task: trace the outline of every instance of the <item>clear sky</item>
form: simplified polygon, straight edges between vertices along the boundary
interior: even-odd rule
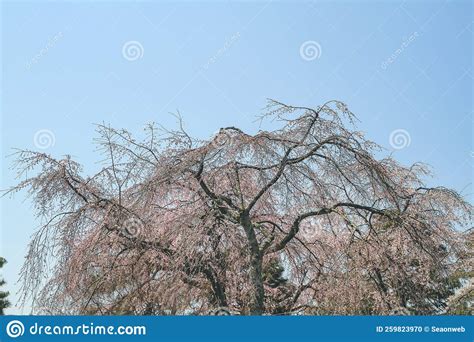
[[[97,168],[93,145],[94,123],[104,122],[139,133],[145,123],[153,121],[169,127],[175,123],[170,113],[179,110],[185,119],[187,129],[197,137],[209,137],[221,127],[233,125],[252,133],[259,129],[255,117],[264,106],[266,97],[295,105],[316,106],[330,99],[342,99],[360,120],[359,129],[406,165],[420,160],[431,165],[436,175],[429,183],[451,187],[461,192],[471,201],[474,154],[472,146],[473,110],[473,11],[471,1],[428,1],[329,1],[161,2],[104,1],[100,2],[3,2],[1,20],[1,60],[2,69],[1,98],[2,190],[14,184],[14,173],[9,169],[12,159],[6,158],[13,148],[37,149],[58,156],[71,154],[84,164],[89,172]],[[15,302],[19,269],[23,261],[29,238],[39,223],[34,217],[31,204],[21,192],[14,199],[2,198],[0,254],[10,261],[3,272]],[[16,307],[8,313],[20,313]]]

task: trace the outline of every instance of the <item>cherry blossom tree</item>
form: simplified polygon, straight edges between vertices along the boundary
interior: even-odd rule
[[[273,119],[281,125],[279,129],[248,134],[235,127],[222,128],[210,141],[193,138],[185,130],[178,115],[179,129],[170,130],[154,125],[146,126],[144,139],[135,139],[129,131],[98,125],[96,142],[102,157],[102,167],[96,174],[84,176],[81,165],[68,156],[58,159],[44,153],[22,150],[17,152],[14,167],[18,170],[19,184],[8,190],[9,195],[26,188],[42,221],[32,240],[21,272],[23,300],[32,300],[35,312],[59,314],[129,314],[162,315],[208,314],[214,310],[235,314],[386,314],[398,311],[430,314],[444,311],[448,297],[461,285],[457,279],[450,281],[455,273],[473,266],[465,257],[467,248],[465,231],[471,223],[472,207],[457,192],[441,187],[427,187],[424,181],[430,170],[424,165],[402,166],[390,157],[376,158],[381,149],[355,129],[355,117],[341,101],[330,101],[316,108],[296,107],[271,100],[261,117],[263,123]]]

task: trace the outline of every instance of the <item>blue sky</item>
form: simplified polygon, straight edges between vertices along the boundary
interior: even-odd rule
[[[6,157],[15,148],[37,149],[58,156],[69,153],[86,165],[85,170],[91,172],[98,167],[93,143],[94,123],[104,122],[139,133],[144,124],[152,121],[171,127],[175,120],[169,113],[179,110],[184,117],[188,131],[198,137],[209,137],[221,127],[233,125],[252,133],[259,129],[255,119],[268,97],[297,106],[316,106],[330,99],[342,99],[360,120],[359,129],[406,165],[420,160],[432,166],[436,176],[428,183],[451,187],[461,192],[472,202],[473,150],[472,146],[473,44],[473,14],[471,1],[327,1],[299,2],[295,1],[195,2],[25,2],[3,1],[2,6],[1,100],[2,190],[14,184],[14,173],[8,168],[12,160]],[[31,204],[21,192],[14,199],[2,198],[0,254],[10,261],[3,273],[10,291],[15,292],[19,287],[16,283],[29,238],[39,223],[34,217]],[[400,140],[389,141],[392,134],[401,134]],[[16,307],[10,313],[20,312]]]

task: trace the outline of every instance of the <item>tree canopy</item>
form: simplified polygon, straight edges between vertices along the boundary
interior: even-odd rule
[[[240,314],[385,314],[399,310],[421,314],[439,313],[446,310],[447,300],[461,285],[461,279],[455,275],[473,268],[465,231],[471,223],[472,206],[454,191],[443,187],[428,187],[424,180],[429,174],[428,166],[418,163],[406,168],[391,157],[375,158],[380,148],[355,129],[355,115],[340,101],[330,101],[316,108],[291,106],[271,100],[260,119],[280,122],[280,129],[249,134],[235,127],[223,128],[209,140],[192,138],[185,130],[179,116],[179,129],[170,130],[151,124],[146,127],[144,139],[136,139],[127,130],[98,125],[96,142],[102,157],[102,168],[95,175],[84,176],[81,165],[68,156],[58,159],[46,154],[24,150],[18,151],[15,164],[20,182],[6,193],[27,189],[43,222],[32,239],[22,273],[24,300],[32,299],[36,312],[71,314],[205,314],[221,308]]]

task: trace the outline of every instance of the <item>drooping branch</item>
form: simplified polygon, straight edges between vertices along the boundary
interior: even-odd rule
[[[399,307],[418,313],[438,313],[456,286],[451,277],[467,269],[465,236],[458,232],[472,224],[472,206],[454,191],[440,187],[429,187],[422,181],[429,171],[420,163],[407,168],[391,158],[378,159],[374,156],[379,147],[354,129],[355,117],[342,102],[332,100],[314,109],[271,101],[261,120],[274,119],[282,123],[279,129],[248,134],[235,127],[223,128],[209,140],[195,140],[185,131],[181,116],[177,113],[178,129],[170,130],[152,125],[146,127],[145,139],[137,140],[128,131],[99,124],[96,143],[103,157],[101,168],[97,173],[85,177],[80,165],[67,156],[59,161],[41,152],[21,151],[16,154],[20,183],[5,192],[10,194],[27,189],[34,203],[41,225],[30,244],[22,275],[24,296],[49,313],[203,314],[223,305],[233,312],[260,314],[326,313],[333,314],[385,314]]]

